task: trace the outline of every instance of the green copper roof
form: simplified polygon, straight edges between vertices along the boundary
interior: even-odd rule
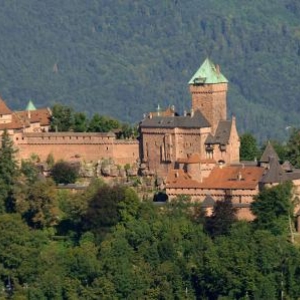
[[[30,99],[27,105],[25,110],[27,111],[31,111],[36,110],[36,108],[31,100]]]
[[[208,84],[223,83],[227,83],[228,81],[221,73],[218,66],[215,65],[207,58],[200,67],[190,80],[188,84]]]

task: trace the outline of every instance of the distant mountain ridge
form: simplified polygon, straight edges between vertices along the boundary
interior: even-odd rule
[[[96,0],[92,1],[66,0],[62,2],[30,0],[21,2],[16,0],[3,0],[0,15],[0,36],[3,44],[0,50],[0,93],[12,109],[23,109],[31,98],[37,107],[50,106],[57,102],[73,106],[76,110],[113,116],[123,121],[138,122],[145,112],[154,110],[157,105],[163,106],[174,105],[180,113],[190,108],[190,96],[188,92],[188,81],[207,56],[222,67],[222,72],[230,82],[228,99],[229,113],[237,115],[237,124],[240,132],[251,131],[259,140],[274,139],[284,140],[288,133],[285,128],[300,125],[298,96],[300,92],[298,81],[300,70],[300,4],[294,0],[254,1],[210,1],[204,2],[195,0],[179,1],[138,1],[126,0],[112,1]]]

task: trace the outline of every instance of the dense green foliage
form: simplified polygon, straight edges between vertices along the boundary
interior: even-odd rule
[[[52,116],[50,122],[50,131],[61,132],[102,132],[106,133],[111,131],[115,133],[117,138],[137,138],[137,130],[136,126],[132,126],[127,123],[121,123],[117,120],[111,117],[104,116],[97,113],[93,114],[92,118],[88,118],[85,113],[79,112],[75,112],[71,107],[64,105],[59,104],[55,104],[52,108]]]
[[[1,95],[15,109],[23,109],[30,98],[38,106],[50,106],[58,102],[71,105],[78,111],[91,115],[96,112],[102,115],[110,115],[123,121],[137,123],[142,117],[144,112],[151,111],[159,104],[165,106],[174,104],[179,112],[190,108],[190,96],[187,89],[187,82],[207,56],[220,65],[224,74],[230,80],[229,99],[229,110],[236,115],[240,132],[250,131],[256,135],[259,141],[269,138],[286,139],[286,126],[299,125],[299,104],[298,63],[300,52],[299,20],[300,16],[299,3],[295,0],[255,1],[201,1],[193,0],[185,1],[155,0],[145,1],[115,0],[75,1],[67,0],[63,2],[30,0],[23,2],[15,0],[3,0],[1,4],[0,31],[3,46],[0,50],[0,75]]]
[[[0,220],[0,299],[53,299],[201,299],[205,300],[222,299],[300,299],[300,244],[294,244],[293,223],[294,200],[291,181],[261,191],[250,207],[256,218],[253,222],[239,222],[230,199],[216,202],[212,214],[208,216],[200,205],[193,203],[185,195],[159,206],[151,201],[141,201],[135,191],[128,186],[116,185],[109,186],[95,179],[85,191],[74,194],[65,190],[59,190],[52,179],[41,177],[34,163],[39,159],[34,155],[19,166],[15,159],[15,151],[6,131],[1,138],[0,163],[1,203]],[[277,149],[281,149],[282,157],[297,161],[299,130],[295,129],[286,145],[273,142]],[[48,161],[52,166],[52,175],[55,180],[55,169],[60,177],[57,183],[70,178],[72,171],[67,163],[56,162],[49,156]],[[242,138],[250,140],[248,148],[257,150],[255,139],[246,133]]]
[[[248,133],[246,133],[240,136],[240,160],[243,161],[254,161],[254,160],[259,158],[259,152],[257,142],[255,138],[252,134]]]
[[[207,217],[206,218],[204,224],[205,231],[209,233],[211,237],[217,237],[215,236],[225,235],[229,233],[231,229],[231,227],[237,220],[236,212],[238,211],[233,207],[233,206],[230,199],[226,199],[223,201],[218,201],[216,202],[211,216]]]
[[[7,131],[6,129],[1,136],[0,161],[0,212],[2,213],[6,211],[13,211],[13,199],[12,195],[15,182],[18,176],[17,162],[15,157],[16,151]]]
[[[30,299],[34,300],[59,299],[204,299],[278,299],[283,295],[290,300],[300,298],[300,248],[289,242],[289,233],[286,229],[291,218],[292,203],[291,198],[292,186],[289,182],[261,192],[251,208],[258,218],[252,223],[237,221],[236,212],[228,198],[217,202],[211,216],[207,216],[201,207],[191,202],[188,197],[182,196],[162,206],[158,206],[150,201],[141,202],[135,191],[131,187],[118,185],[109,186],[95,179],[85,191],[74,194],[64,190],[59,190],[51,179],[36,177],[32,182],[31,164],[22,167],[22,175],[17,175],[19,170],[17,164],[13,173],[14,184],[10,186],[14,203],[14,211],[4,211],[0,213],[0,297],[10,299]],[[12,155],[10,164],[15,161]]]
[[[79,175],[79,167],[78,165],[74,165],[68,162],[62,161],[60,161],[55,164],[54,165],[51,170],[51,176],[53,179],[57,184],[66,184],[75,183]]]
[[[293,217],[292,185],[292,182],[285,182],[285,183],[271,188],[267,188],[261,191],[260,194],[255,197],[255,201],[251,205],[251,209],[255,216],[256,214],[256,219],[254,223],[259,229],[270,230],[274,235],[283,234],[287,234],[290,230],[290,221]]]

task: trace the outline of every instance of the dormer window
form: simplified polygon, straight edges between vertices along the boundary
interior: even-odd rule
[[[206,78],[204,77],[199,77],[194,79],[194,84],[200,84],[198,85],[203,84],[204,84],[206,80]]]
[[[213,145],[211,144],[206,144],[206,151],[210,151],[208,152],[213,151]]]

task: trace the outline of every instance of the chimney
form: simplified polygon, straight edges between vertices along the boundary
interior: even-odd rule
[[[185,109],[184,111],[184,117],[188,116],[187,115],[187,111]]]
[[[190,116],[193,117],[194,117],[194,109],[192,108],[190,112]]]
[[[216,67],[216,71],[219,76],[220,73],[220,67],[217,63]]]
[[[173,104],[171,107],[172,116],[174,117],[175,115],[175,107]]]
[[[159,104],[158,103],[157,110],[157,116],[160,116],[161,109]]]

